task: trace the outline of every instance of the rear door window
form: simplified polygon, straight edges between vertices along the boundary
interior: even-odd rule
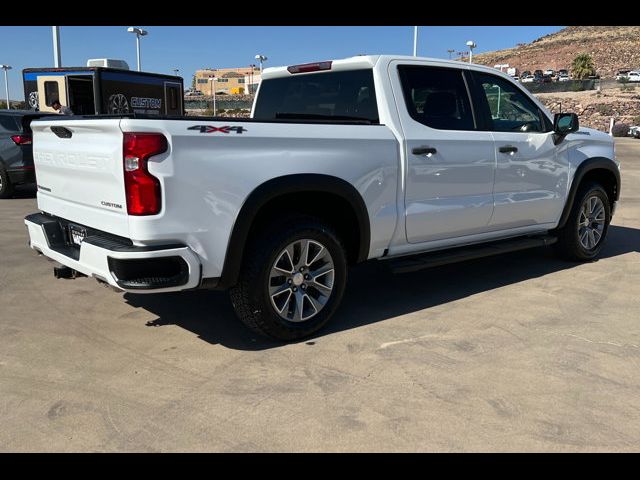
[[[376,124],[379,123],[379,118],[372,69],[362,69],[348,71],[293,74],[289,76],[264,80],[260,88],[255,107],[253,117],[258,120],[297,119],[310,119],[361,120]]]
[[[462,70],[458,69],[425,66],[407,65],[402,65],[398,67],[406,107],[410,116],[418,122],[432,128],[444,130],[475,130],[476,127],[468,91]]]

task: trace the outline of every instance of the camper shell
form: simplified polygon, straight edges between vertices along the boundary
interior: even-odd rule
[[[150,115],[184,115],[183,90],[183,77],[145,72],[131,71],[127,69],[89,66],[85,67],[41,68],[28,68],[23,70],[23,78],[25,99],[30,109],[45,112],[56,112],[51,106],[52,100],[58,99],[62,105],[70,107],[74,114],[79,115],[136,113]]]

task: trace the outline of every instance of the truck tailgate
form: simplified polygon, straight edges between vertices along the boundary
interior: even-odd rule
[[[123,135],[118,118],[103,119],[70,119],[40,120],[32,122],[34,159],[38,188],[38,207],[44,212],[84,225],[104,230],[127,238],[129,232],[123,169]]]

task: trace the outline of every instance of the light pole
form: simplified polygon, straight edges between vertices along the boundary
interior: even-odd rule
[[[259,61],[260,67],[260,72],[262,75],[263,67],[263,62],[268,60],[269,59],[265,56],[260,54],[255,55],[255,59]]]
[[[4,71],[5,86],[6,98],[7,110],[11,109],[10,108],[9,97],[8,76],[8,73],[7,75],[8,70],[12,69],[12,67],[8,65],[0,65],[0,66]]]
[[[59,26],[52,26],[53,43],[54,63],[54,68],[60,68],[61,64],[60,36]]]
[[[455,53],[455,49],[448,49],[447,51],[449,55],[449,59],[451,59],[453,53]]]
[[[218,79],[215,77],[210,77],[209,80],[211,83],[211,88],[213,100],[213,115],[215,118],[216,114],[216,94],[215,83]]]
[[[415,57],[417,57],[417,51],[418,33],[418,26],[414,26],[414,36],[413,55]]]
[[[173,71],[175,76],[178,76],[179,71],[180,70],[176,68],[171,70]]]
[[[473,49],[477,47],[476,43],[470,40],[466,42],[466,44],[469,48],[469,63],[472,63]]]
[[[141,72],[141,65],[140,44],[140,37],[145,36],[149,33],[145,30],[140,28],[134,27],[129,27],[127,30],[128,32],[136,34],[137,56],[137,70]]]

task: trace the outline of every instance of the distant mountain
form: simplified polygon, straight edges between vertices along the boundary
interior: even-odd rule
[[[513,48],[473,55],[474,63],[492,66],[499,64],[509,64],[523,70],[545,69],[550,68],[556,70],[564,68],[569,69],[573,58],[579,53],[585,52],[592,55],[597,72],[603,78],[614,77],[617,70],[622,69],[640,69],[640,26],[571,26],[552,34],[546,35],[528,44],[520,44]]]

